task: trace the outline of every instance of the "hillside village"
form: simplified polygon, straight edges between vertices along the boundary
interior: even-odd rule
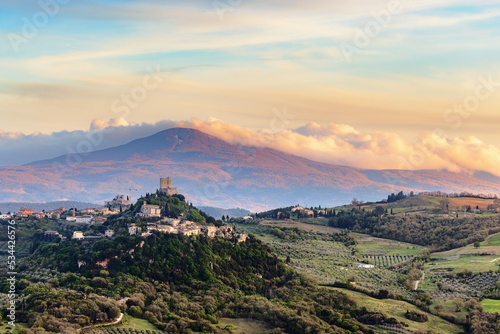
[[[132,217],[136,219],[136,223],[127,224],[128,235],[147,237],[154,232],[177,234],[188,236],[195,236],[204,235],[208,237],[219,237],[234,240],[239,243],[245,241],[248,235],[236,232],[233,227],[226,225],[218,226],[189,220],[186,212],[180,212],[176,217],[167,217],[161,206],[154,204],[148,204],[148,200],[139,200],[136,205]],[[74,208],[67,210],[63,207],[52,210],[45,210],[41,212],[35,212],[26,206],[22,208],[16,213],[0,214],[0,219],[23,218],[44,218],[64,222],[70,226],[95,227],[103,225],[108,219],[134,207],[129,196],[117,195],[113,200],[105,202],[104,206],[93,208],[87,208],[80,210]],[[58,231],[53,230],[43,231],[43,237],[47,240],[66,239],[77,240],[89,240],[115,237],[116,231],[109,226],[108,228],[99,228],[98,234],[94,231],[85,234],[82,230],[74,230],[71,236],[66,237]],[[173,187],[171,178],[160,178],[160,187],[156,192],[161,196],[177,196],[177,189]]]

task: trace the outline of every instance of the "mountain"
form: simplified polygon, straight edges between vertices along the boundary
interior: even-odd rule
[[[15,212],[19,211],[23,207],[28,207],[36,212],[40,212],[43,210],[53,210],[64,206],[67,210],[75,206],[76,209],[79,210],[87,208],[92,208],[100,206],[94,203],[88,203],[73,201],[54,201],[52,202],[43,203],[23,202],[14,202],[0,203],[0,212],[4,213],[11,212]]]
[[[175,186],[191,201],[200,205],[222,207],[243,207],[252,211],[299,203],[303,205],[324,204],[333,205],[347,202],[354,197],[366,200],[376,200],[386,197],[388,193],[399,191],[441,190],[447,192],[469,191],[479,193],[499,193],[500,181],[483,173],[478,173],[480,177],[443,171],[427,170],[421,171],[363,170],[317,162],[271,149],[246,147],[231,144],[197,130],[185,128],[172,128],[120,146],[83,154],[70,154],[47,160],[38,161],[22,166],[0,168],[1,195],[0,201],[49,201],[64,198],[95,203],[110,199],[118,193],[128,193],[127,188],[138,189],[139,193],[152,192],[158,188],[160,177],[173,176]]]
[[[234,208],[226,209],[214,207],[206,206],[199,206],[198,208],[202,211],[209,215],[218,219],[219,219],[223,216],[221,215],[228,216],[231,218],[236,217],[243,217],[246,215],[251,215],[252,213],[251,211],[244,209],[238,208]]]

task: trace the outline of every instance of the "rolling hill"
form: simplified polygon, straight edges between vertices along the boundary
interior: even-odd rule
[[[223,207],[242,207],[254,211],[266,208],[296,204],[311,205],[321,203],[331,205],[344,203],[354,197],[370,200],[377,200],[394,191],[406,191],[439,190],[447,192],[469,191],[479,193],[500,193],[500,181],[483,173],[478,176],[431,170],[415,171],[403,171],[363,170],[317,162],[266,148],[244,147],[230,144],[213,136],[189,128],[172,128],[121,146],[82,154],[66,155],[47,160],[33,162],[27,165],[0,168],[0,179],[1,185],[0,201],[30,201],[34,202],[51,201],[62,198],[95,203],[109,199],[118,193],[124,193],[123,188],[137,188],[141,193],[156,191],[160,177],[169,176],[174,178],[174,185],[193,202],[200,205]]]

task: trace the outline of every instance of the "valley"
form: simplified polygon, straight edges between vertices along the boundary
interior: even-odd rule
[[[482,241],[443,251],[435,251],[440,247],[433,245],[432,237],[420,245],[398,240],[380,238],[342,228],[328,226],[333,220],[321,216],[323,211],[334,210],[339,213],[361,209],[367,213],[383,206],[385,214],[405,217],[410,214],[413,219],[444,219],[457,215],[457,209],[441,210],[443,201],[461,207],[478,206],[477,213],[464,210],[461,214],[470,220],[494,217],[496,224],[500,224],[500,216],[494,212],[487,212],[487,207],[492,205],[494,201],[489,199],[465,198],[452,199],[432,196],[420,196],[383,204],[346,205],[334,208],[310,208],[319,212],[318,217],[304,218],[297,217],[288,207],[259,214],[260,218],[250,222],[239,221],[238,226],[245,232],[254,234],[270,246],[279,257],[294,269],[324,286],[333,287],[354,297],[361,305],[384,311],[407,325],[379,325],[378,330],[399,333],[409,333],[418,329],[433,330],[437,333],[462,333],[466,317],[484,308],[488,312],[500,312],[499,304],[489,296],[499,296],[498,291],[500,280],[499,260],[500,254],[500,233],[485,234]],[[406,309],[416,309],[427,314],[429,318],[438,319],[441,325],[432,322],[414,323],[405,317]],[[290,218],[276,219],[277,214]],[[464,227],[470,222],[464,220]]]
[[[500,216],[493,200],[468,197],[455,198],[412,194],[389,202],[365,203],[353,200],[351,204],[334,207],[285,207],[237,218],[222,215],[222,220],[213,218],[185,201],[184,195],[167,195],[160,190],[142,197],[127,209],[113,212],[96,224],[85,225],[62,219],[72,213],[63,211],[61,218],[14,217],[20,223],[18,251],[24,297],[31,311],[21,316],[23,326],[49,328],[55,333],[100,323],[121,312],[126,315],[122,324],[100,328],[101,333],[159,333],[173,329],[183,333],[303,333],[305,327],[317,328],[310,333],[321,333],[320,328],[332,328],[334,332],[353,333],[359,330],[365,333],[493,333],[500,327],[497,302],[500,298]],[[35,301],[43,299],[53,307],[77,311],[72,296],[89,293],[100,311],[85,311],[86,318],[69,320],[62,315],[49,316]],[[311,308],[325,303],[325,294],[336,303],[324,308],[344,315],[318,316]],[[0,256],[6,261],[8,253],[7,243],[0,240]],[[49,238],[44,231],[59,231],[60,239]],[[83,231],[83,240],[75,239],[76,229]],[[161,213],[144,216],[157,208]],[[55,288],[56,294],[50,293],[47,287]],[[87,329],[85,333],[94,333],[96,329]],[[0,300],[6,303],[6,294]]]

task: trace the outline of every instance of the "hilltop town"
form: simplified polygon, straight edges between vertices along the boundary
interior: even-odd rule
[[[245,241],[248,236],[241,233],[237,233],[233,227],[219,223],[217,227],[214,220],[209,223],[198,217],[197,221],[192,221],[190,213],[190,207],[183,211],[181,210],[176,214],[169,213],[168,217],[165,208],[153,203],[162,198],[174,197],[184,199],[183,195],[177,194],[177,188],[173,187],[173,180],[169,177],[160,179],[160,187],[154,195],[147,195],[148,199],[142,197],[135,205],[131,202],[130,196],[118,195],[110,201],[106,201],[103,206],[78,210],[74,207],[68,210],[63,207],[51,210],[44,210],[40,212],[35,212],[26,206],[14,213],[0,214],[0,219],[10,219],[14,218],[21,219],[35,218],[40,219],[45,218],[50,221],[62,223],[65,231],[72,230],[71,234],[64,235],[61,231],[53,230],[47,230],[43,232],[43,240],[89,240],[115,237],[117,229],[106,223],[109,219],[117,216],[121,213],[128,217],[133,218],[134,222],[127,225],[128,236],[136,236],[147,237],[156,231],[162,233],[179,234],[189,236],[195,236],[204,235],[211,238],[218,237],[234,240],[239,243]]]

